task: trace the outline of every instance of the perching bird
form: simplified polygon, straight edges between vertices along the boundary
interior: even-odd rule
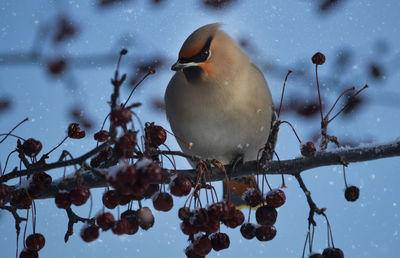
[[[166,114],[174,134],[178,137],[194,144],[190,150],[185,143],[178,141],[183,152],[205,158],[215,158],[224,164],[228,164],[241,155],[244,161],[255,160],[259,149],[263,147],[268,139],[273,111],[273,105],[270,91],[267,83],[261,71],[252,63],[248,57],[229,35],[220,29],[221,24],[216,23],[203,26],[192,33],[185,41],[179,53],[179,60],[170,68],[176,72],[169,83],[165,94]]]

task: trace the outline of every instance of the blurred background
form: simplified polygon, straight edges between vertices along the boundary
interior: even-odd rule
[[[25,138],[33,137],[43,142],[43,151],[49,151],[64,138],[69,122],[79,122],[87,132],[87,137],[82,140],[69,139],[54,153],[48,162],[57,160],[62,150],[67,149],[75,158],[96,146],[93,135],[100,127],[109,110],[108,102],[112,91],[111,80],[121,47],[129,50],[121,64],[121,73],[127,73],[128,79],[122,88],[121,101],[126,100],[132,88],[150,68],[155,68],[157,73],[147,78],[134,93],[131,101],[144,103],[136,111],[142,122],[154,122],[168,128],[163,107],[164,91],[173,73],[170,68],[177,58],[180,47],[189,34],[202,25],[215,22],[225,23],[222,28],[238,42],[250,57],[263,71],[271,89],[275,104],[278,105],[284,78],[289,69],[293,71],[288,80],[282,118],[292,122],[302,140],[317,142],[320,125],[315,84],[315,68],[311,61],[312,54],[319,51],[326,55],[326,63],[318,69],[325,113],[343,90],[353,86],[360,88],[367,83],[370,87],[356,98],[344,98],[337,109],[349,102],[350,108],[329,125],[329,133],[338,137],[341,143],[348,146],[389,142],[400,138],[400,72],[400,36],[400,1],[306,0],[296,1],[194,0],[183,1],[169,0],[127,0],[67,1],[61,0],[15,1],[1,0],[0,5],[0,133],[5,133],[26,117],[30,119],[13,133]],[[339,165],[304,171],[303,177],[319,207],[326,207],[333,230],[335,245],[343,250],[346,257],[398,257],[400,222],[399,157],[381,160],[351,164],[347,170],[348,182],[361,188],[361,197],[356,203],[348,203],[343,197],[344,186],[342,169]],[[46,247],[39,252],[40,257],[184,257],[187,237],[180,232],[177,210],[184,205],[185,198],[174,198],[174,209],[168,213],[154,212],[156,223],[147,233],[141,230],[134,236],[117,236],[109,232],[101,233],[98,240],[87,245],[77,233],[65,244],[63,240],[67,227],[66,211],[57,209],[52,199],[37,201],[37,231],[46,236]],[[270,243],[243,239],[238,228],[234,230],[222,226],[221,231],[229,234],[231,241],[230,249],[210,253],[209,257],[270,257],[283,258],[300,257],[307,230],[308,207],[303,193],[294,178],[287,177],[286,204],[278,210],[277,235]],[[0,249],[3,257],[15,257],[16,237],[13,217],[7,212],[0,211]],[[276,150],[282,159],[290,159],[300,155],[298,142],[289,128],[282,126]],[[325,220],[318,217],[314,247],[314,251],[322,251],[327,245]],[[0,161],[3,168],[7,156],[16,146],[16,140],[10,137],[0,145]],[[100,210],[103,188],[92,191],[94,198],[94,213]],[[20,164],[15,153],[10,159],[6,173]],[[172,150],[179,150],[176,140],[169,136],[166,143]],[[81,216],[87,216],[89,207],[73,209]],[[274,187],[280,186],[280,176],[269,176]],[[190,167],[185,160],[177,158],[179,168]],[[50,171],[54,179],[62,175],[63,169]],[[82,224],[75,224],[75,232],[79,233]],[[27,233],[33,232],[29,222]],[[74,168],[68,168],[67,172],[72,173]],[[143,204],[152,207],[151,201]]]

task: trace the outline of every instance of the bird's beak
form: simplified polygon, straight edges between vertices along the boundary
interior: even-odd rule
[[[192,66],[197,66],[198,64],[193,62],[185,63],[180,63],[179,59],[175,64],[172,65],[171,70],[176,71],[180,71],[184,69],[185,68]]]

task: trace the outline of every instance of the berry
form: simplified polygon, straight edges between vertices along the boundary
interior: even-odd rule
[[[78,123],[71,123],[68,128],[68,137],[69,137],[73,139],[80,139],[85,137],[85,131],[81,131],[81,129]]]
[[[145,134],[146,139],[149,143],[151,145],[156,148],[161,145],[166,141],[167,135],[165,130],[163,127],[156,125],[153,124],[155,123],[146,123]]]
[[[268,205],[274,208],[277,208],[281,206],[285,203],[286,199],[285,193],[280,189],[273,189],[266,194],[266,201]]]
[[[262,225],[256,228],[256,236],[259,241],[268,241],[272,240],[275,236],[276,234],[276,230],[274,226],[270,226]]]
[[[66,209],[70,207],[72,203],[68,192],[64,191],[59,191],[55,196],[55,203],[58,208],[62,209]]]
[[[32,234],[27,237],[25,242],[28,249],[32,251],[38,251],[42,249],[44,247],[45,243],[45,238],[42,234],[38,233],[34,233],[36,234]]]
[[[141,228],[145,230],[147,230],[153,226],[154,224],[154,217],[150,208],[146,207],[143,207],[137,211],[137,215],[138,223]]]
[[[119,219],[121,220],[116,221],[112,228],[112,232],[117,235],[120,235],[128,233],[130,229],[130,224],[128,220],[123,218]]]
[[[310,157],[314,156],[315,152],[316,152],[316,148],[314,144],[315,143],[309,142],[304,143],[306,144],[302,143],[301,146],[301,154],[305,157]]]
[[[95,240],[99,237],[99,227],[98,227],[95,225],[85,225],[81,230],[80,235],[83,241],[84,240],[86,242],[91,242]]]
[[[185,249],[185,254],[187,258],[203,258],[206,256],[196,254],[193,249],[193,246],[190,246]]]
[[[110,190],[106,192],[103,195],[102,199],[103,205],[109,209],[113,209],[119,204],[118,197],[118,193],[114,190]]]
[[[143,182],[144,183],[159,183],[161,180],[163,175],[162,170],[158,164],[154,162],[151,162],[141,170],[141,174]]]
[[[181,220],[186,221],[190,218],[191,214],[190,208],[188,207],[181,207],[178,212],[178,216]]]
[[[212,245],[211,241],[207,236],[203,235],[199,237],[195,239],[195,240],[193,243],[193,251],[198,255],[202,256],[206,256],[212,249]]]
[[[309,258],[323,258],[325,257],[321,254],[317,253],[313,253],[309,255]]]
[[[344,254],[342,250],[338,248],[325,248],[323,252],[323,257],[326,258],[344,258]]]
[[[192,186],[190,182],[186,177],[179,175],[177,177],[173,179],[169,185],[170,190],[172,195],[180,197],[182,196],[186,196],[191,192]]]
[[[117,172],[107,176],[107,179],[110,185],[124,194],[130,194],[131,192],[132,185],[135,184],[138,178],[139,174],[135,167],[136,166],[128,166],[121,169],[120,168]]]
[[[120,137],[115,145],[115,152],[119,159],[120,158],[133,158],[133,153],[136,149],[137,139],[137,132],[127,131],[124,135]]]
[[[96,216],[96,221],[98,226],[104,231],[109,229],[112,228],[115,222],[114,215],[109,212],[104,212],[106,213],[101,213]]]
[[[70,199],[73,205],[80,206],[86,203],[90,196],[90,190],[86,188],[79,188],[71,191],[69,195],[70,195]]]
[[[181,230],[185,235],[190,235],[197,234],[199,232],[199,228],[197,227],[196,227],[188,221],[184,221],[180,224]]]
[[[41,142],[32,138],[30,138],[25,141],[24,142],[21,147],[24,154],[30,157],[35,157],[41,151],[42,147],[42,146]]]
[[[126,55],[128,52],[128,50],[124,48],[120,51],[120,55]]]
[[[271,226],[275,224],[277,217],[277,211],[272,207],[268,205],[266,205],[259,207],[256,211],[256,219],[259,225],[267,225]]]
[[[126,234],[131,235],[135,234],[138,230],[139,226],[137,216],[137,212],[133,210],[127,210],[121,214],[121,218],[123,218],[129,221],[130,225],[130,226]]]
[[[263,200],[263,196],[261,192],[257,189],[253,188],[250,188],[243,194],[242,199],[246,201],[247,204],[251,207],[255,207],[259,205]]]
[[[226,220],[223,220],[223,223],[229,227],[231,228],[235,228],[240,225],[243,224],[244,220],[244,216],[242,212],[239,210],[235,210],[234,215],[230,218]]]
[[[325,63],[326,58],[325,58],[324,54],[323,54],[319,52],[317,52],[317,53],[313,55],[312,59],[312,63],[317,65],[321,65]]]
[[[11,198],[10,203],[13,206],[21,206],[22,209],[26,209],[30,207],[32,203],[32,198],[25,189],[19,189],[21,190],[14,191]]]
[[[352,202],[356,201],[359,197],[360,189],[358,187],[354,186],[348,186],[350,187],[346,187],[345,193],[345,197],[347,201]]]
[[[155,194],[153,198],[153,205],[156,210],[166,212],[172,209],[173,205],[173,200],[170,194],[169,194],[165,192],[160,192],[156,194]]]
[[[131,110],[124,108],[120,108],[122,109],[116,109],[110,112],[110,120],[113,125],[118,126],[124,126],[131,121],[132,121],[132,111],[129,111]]]
[[[160,189],[158,184],[149,184],[145,192],[142,197],[147,199],[152,197],[155,193],[159,191],[159,189]]]
[[[8,197],[10,193],[10,189],[8,185],[4,184],[0,184],[0,203]]]
[[[230,244],[230,240],[228,235],[224,233],[216,233],[212,235],[210,240],[211,240],[212,247],[215,251],[219,251],[228,248]]]
[[[254,224],[250,223],[245,223],[241,225],[240,231],[243,237],[250,240],[251,239],[255,237],[256,233],[256,226]]]
[[[99,142],[103,142],[107,141],[107,140],[109,136],[109,132],[105,130],[100,130],[100,131],[94,134],[94,139]]]
[[[19,257],[20,258],[38,258],[39,256],[38,257],[38,253],[37,251],[33,251],[28,249],[23,249],[20,254]]]
[[[189,219],[190,223],[194,225],[195,227],[199,227],[207,226],[209,221],[208,211],[204,208],[199,208],[201,209],[194,210],[194,211]]]

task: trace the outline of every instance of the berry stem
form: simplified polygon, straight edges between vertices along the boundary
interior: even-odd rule
[[[344,180],[345,186],[347,189],[348,186],[346,176],[346,172],[344,164],[343,166],[343,170]]]
[[[123,105],[122,106],[123,109],[129,101],[133,93],[137,88],[149,75],[154,74],[154,71],[153,70],[149,70],[143,77],[140,81],[136,83],[136,84],[132,89],[127,99]],[[118,65],[119,67],[119,62]]]
[[[10,132],[6,134],[4,138],[0,141],[0,144],[5,141],[6,138],[10,135],[11,135],[12,132],[18,127],[25,122],[29,120],[30,119],[26,118],[20,122],[13,128],[9,131]]]
[[[283,171],[281,168],[281,164],[280,159],[278,155],[275,150],[273,151],[275,155],[277,158],[280,169],[281,170],[282,184],[281,188],[287,188],[286,184],[285,183]]]
[[[44,157],[48,157],[49,154],[51,154],[51,152],[52,152],[64,143],[69,137],[67,135],[60,143],[48,152],[48,153],[44,154]]]
[[[281,98],[280,100],[280,104],[277,117],[277,120],[279,120],[282,106],[283,102],[284,93],[286,85],[286,84],[288,77],[292,72],[293,71],[289,70],[288,71],[285,78],[284,83],[282,90]]]
[[[320,92],[319,80],[318,75],[318,64],[316,64],[316,69],[315,67],[316,75],[316,82],[318,94],[319,104],[320,110],[321,122],[323,121],[323,117],[322,108],[323,110],[322,104]]]
[[[333,105],[327,114],[326,113],[325,120],[328,120],[328,118],[330,114],[333,110],[337,104],[339,100],[343,97],[344,94],[350,91],[355,90],[355,87],[350,87],[352,88],[349,88],[342,92],[340,96],[338,97]]]
[[[299,137],[296,131],[291,123],[287,121],[280,121],[280,123],[284,123],[289,125],[293,131],[300,144],[302,143],[302,142]]]

